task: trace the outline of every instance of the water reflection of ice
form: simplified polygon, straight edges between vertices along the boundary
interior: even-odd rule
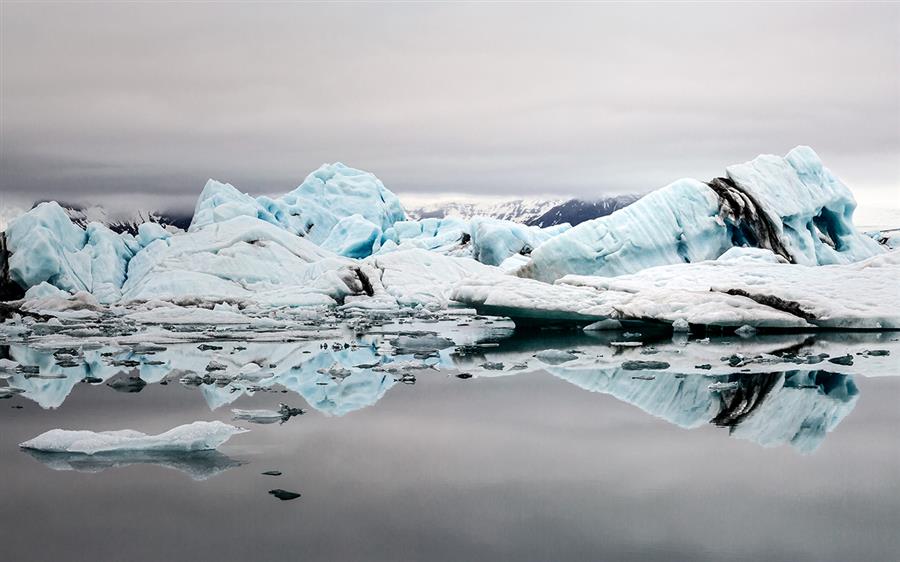
[[[205,480],[246,463],[229,457],[215,450],[188,452],[142,451],[99,453],[91,455],[68,453],[52,453],[23,449],[27,453],[50,469],[61,471],[74,471],[90,473],[99,473],[111,468],[116,468],[140,464],[151,464],[181,471],[197,481]]]
[[[774,334],[752,337],[689,338],[687,334],[615,331],[581,332],[513,332],[505,325],[486,318],[461,316],[452,320],[392,322],[343,330],[333,328],[280,342],[274,335],[243,341],[218,339],[189,342],[181,340],[162,344],[105,342],[75,349],[75,356],[60,354],[59,348],[20,343],[9,345],[5,355],[20,365],[36,366],[40,374],[20,372],[4,363],[6,384],[45,408],[59,407],[74,387],[86,379],[96,384],[124,372],[132,372],[151,384],[179,380],[197,387],[211,410],[233,403],[241,396],[281,389],[298,394],[316,411],[337,417],[374,405],[399,382],[409,383],[433,369],[461,371],[472,377],[496,377],[543,371],[588,391],[610,395],[685,429],[711,424],[727,427],[732,435],[765,446],[789,444],[802,451],[813,451],[853,408],[859,395],[852,376],[896,375],[900,344],[896,333],[866,333]]]

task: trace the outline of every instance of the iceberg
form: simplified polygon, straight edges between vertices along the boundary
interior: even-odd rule
[[[295,235],[307,237],[317,244],[323,243],[342,219],[356,215],[383,231],[395,223],[406,219],[405,211],[396,196],[373,174],[337,163],[324,165],[312,173],[294,190],[278,198],[260,197],[255,199],[231,186],[209,179],[198,201],[189,231],[193,232],[211,225],[243,216],[253,217],[270,223]]]
[[[874,240],[858,232],[852,224],[852,215],[856,205],[849,189],[826,168],[811,147],[799,146],[783,157],[764,155],[744,164],[726,167],[727,176],[705,183],[691,179],[679,180],[608,216],[585,222],[535,248],[531,261],[518,272],[521,276],[551,282],[568,274],[610,276],[633,273],[649,267],[716,259],[732,247],[753,247],[771,250],[789,262],[804,265],[846,264],[868,258],[885,251]]]
[[[474,257],[477,261],[489,265],[498,266],[508,258],[516,254],[527,255],[546,241],[571,228],[570,224],[566,223],[545,228],[524,225],[510,221],[501,220],[482,217],[475,217],[470,222],[470,228]]]
[[[348,295],[364,293],[355,263],[321,248],[307,239],[293,235],[269,223],[251,217],[239,216],[196,231],[153,242],[129,262],[128,277],[122,288],[123,299],[127,301],[169,300],[176,301],[204,300],[219,301],[225,300],[266,302],[269,297],[283,305],[283,291],[289,289],[295,297],[292,301],[302,305],[311,302],[304,296],[317,295],[316,303],[336,304]]]
[[[20,444],[21,448],[54,453],[78,453],[88,455],[103,453],[130,451],[153,451],[184,452],[201,451],[217,449],[234,435],[249,431],[217,421],[210,422],[198,421],[190,424],[182,425],[157,435],[150,435],[132,430],[105,431],[99,432],[83,430],[73,430],[53,429]]]

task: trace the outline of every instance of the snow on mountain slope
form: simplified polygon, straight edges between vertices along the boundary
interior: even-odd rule
[[[527,224],[542,227],[546,227],[566,223],[575,226],[589,220],[609,215],[618,210],[626,207],[639,199],[640,195],[620,195],[591,200],[577,199],[571,199],[551,208],[541,216],[526,222]]]
[[[576,225],[584,221],[608,215],[615,211],[628,205],[639,199],[639,195],[626,195],[605,197],[591,200],[572,198],[544,198],[511,199],[481,198],[468,195],[459,195],[452,199],[441,195],[431,202],[421,198],[411,198],[407,214],[413,219],[456,217],[464,219],[480,216],[511,221],[544,228],[565,223]],[[458,202],[464,198],[467,202]]]
[[[553,208],[564,203],[565,199],[542,199],[538,198],[522,199],[513,199],[479,198],[460,194],[459,198],[466,198],[468,202],[461,202],[441,196],[434,201],[426,202],[413,200],[411,208],[407,209],[407,214],[413,219],[456,217],[464,219],[480,216],[528,224],[537,219]]]
[[[135,209],[123,212],[113,212],[100,205],[85,206],[71,203],[57,202],[72,222],[74,224],[84,229],[92,222],[102,224],[114,232],[136,235],[141,224],[148,223],[155,223],[165,227],[170,226],[184,230],[189,227],[192,215],[188,213],[168,213],[146,209]],[[47,201],[38,201],[34,203],[33,208]]]

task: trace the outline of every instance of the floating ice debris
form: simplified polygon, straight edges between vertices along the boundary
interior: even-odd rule
[[[133,393],[141,391],[147,383],[138,376],[129,374],[120,373],[114,376],[107,381],[106,385],[119,392]]]
[[[263,424],[269,424],[283,421],[282,420],[282,416],[280,412],[272,410],[262,409],[252,409],[248,410],[242,409],[232,409],[233,419],[235,420],[248,421],[252,423]]]
[[[677,333],[686,332],[690,332],[690,325],[688,321],[682,318],[678,318],[672,323],[672,327],[673,331]]]
[[[708,385],[708,390],[715,392],[719,392],[732,390],[736,390],[740,386],[739,382],[735,381],[728,382],[722,381],[718,381]]]
[[[752,325],[745,324],[735,330],[735,334],[739,336],[744,338],[751,337],[756,334],[757,330]]]
[[[295,416],[302,415],[306,412],[299,408],[293,408],[281,402],[278,411],[263,409],[246,410],[240,409],[232,409],[233,419],[246,421],[259,424],[283,423]]]
[[[395,353],[403,355],[408,354],[433,353],[454,346],[454,342],[446,338],[433,335],[423,335],[418,337],[406,336],[399,336],[389,342],[394,347]]]
[[[536,358],[545,363],[552,365],[556,365],[577,359],[576,355],[567,351],[550,349],[548,350],[542,350],[535,354]]]
[[[849,366],[853,365],[853,357],[848,354],[843,356],[830,358],[827,360],[831,363],[838,365]]]
[[[639,347],[643,345],[643,343],[639,341],[615,341],[609,343],[610,346],[617,347]]]
[[[149,435],[135,430],[100,431],[53,429],[20,444],[22,448],[48,452],[82,453],[88,455],[117,451],[158,451],[181,452],[210,450],[215,449],[224,443],[233,435],[243,433],[247,430],[217,421],[208,422],[199,421],[179,426],[158,435]]]
[[[486,362],[482,364],[481,363],[480,367],[486,370],[503,370],[504,366],[503,362]]]
[[[281,476],[283,472],[276,470],[271,470],[260,473],[263,475],[270,476]]]
[[[669,363],[662,361],[655,361],[634,360],[630,361],[626,361],[622,363],[621,368],[625,370],[664,370],[670,367]]]
[[[292,500],[301,497],[301,494],[281,489],[274,489],[267,492],[272,495],[278,499],[284,501]]]

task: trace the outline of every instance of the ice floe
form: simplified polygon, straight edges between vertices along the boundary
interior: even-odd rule
[[[199,421],[179,426],[158,435],[151,435],[132,430],[100,431],[53,429],[20,444],[20,447],[44,452],[77,453],[89,455],[119,451],[153,451],[186,452],[210,450],[216,449],[227,441],[234,435],[248,431],[216,420],[209,422]]]

